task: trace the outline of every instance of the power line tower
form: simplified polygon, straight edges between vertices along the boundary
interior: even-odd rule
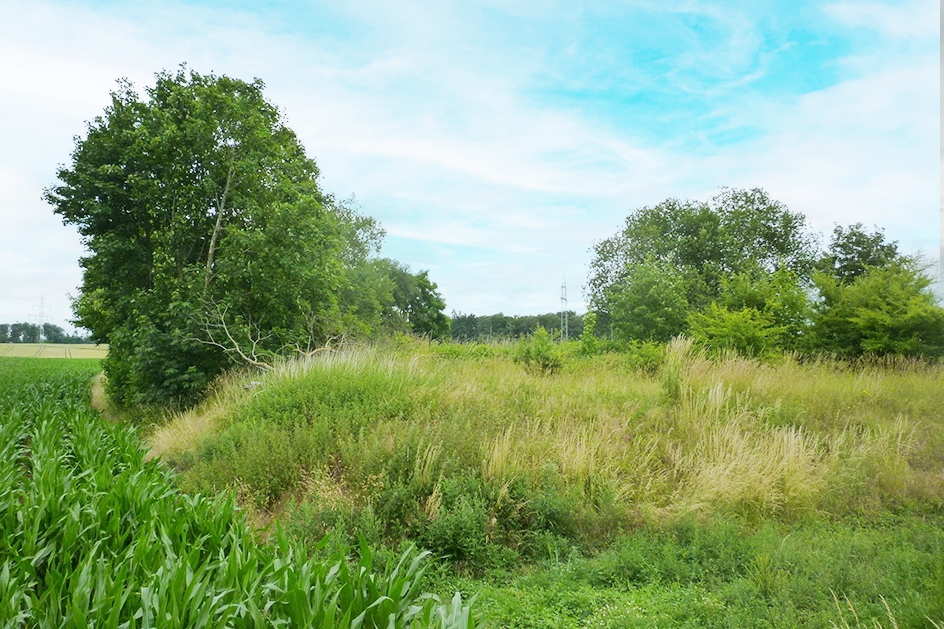
[[[561,295],[560,327],[561,333],[561,340],[564,341],[568,340],[569,336],[568,321],[568,312],[567,295],[566,280],[565,276],[562,276]]]
[[[40,329],[40,342],[44,342],[43,329],[45,323],[52,321],[53,317],[47,313],[51,310],[50,306],[45,305],[44,299],[44,295],[41,295],[40,304],[33,306],[34,312],[29,315],[29,319],[35,321]]]

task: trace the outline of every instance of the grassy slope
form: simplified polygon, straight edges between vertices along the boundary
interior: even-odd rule
[[[206,404],[153,433],[153,449],[182,470],[183,487],[204,492],[232,486],[263,520],[278,515],[302,539],[317,539],[326,531],[392,545],[407,537],[454,559],[459,574],[489,576],[480,582],[498,625],[545,626],[607,625],[602,610],[611,610],[616,627],[630,615],[690,614],[666,623],[744,626],[751,617],[790,627],[840,620],[830,590],[848,598],[864,617],[884,617],[884,594],[905,626],[927,626],[926,616],[944,619],[944,556],[941,530],[944,481],[944,368],[913,365],[848,367],[831,363],[763,365],[734,358],[709,362],[679,345],[655,374],[636,370],[629,356],[572,357],[558,376],[530,375],[497,350],[466,352],[436,346],[332,355],[286,365],[267,375],[232,376]],[[528,561],[537,575],[504,574]],[[558,610],[548,597],[575,601]],[[608,558],[629,552],[628,565]]]

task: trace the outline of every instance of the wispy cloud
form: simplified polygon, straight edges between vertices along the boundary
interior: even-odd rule
[[[838,2],[825,5],[824,12],[850,27],[861,27],[873,30],[885,35],[896,38],[922,39],[933,38],[939,34],[939,22],[940,6],[938,2],[923,0],[912,0],[908,2],[887,3],[862,1],[857,0],[853,2]]]
[[[340,5],[268,5],[253,12],[180,2],[124,6],[7,0],[0,33],[0,145],[0,220],[15,227],[0,251],[0,263],[30,270],[0,278],[0,321],[20,317],[44,290],[66,317],[65,293],[78,284],[79,239],[53,217],[39,197],[86,121],[103,111],[116,78],[126,75],[141,87],[153,81],[153,72],[186,61],[197,70],[266,80],[268,97],[280,106],[322,169],[324,187],[341,197],[355,192],[365,212],[378,218],[389,232],[384,254],[432,271],[450,307],[462,311],[539,312],[556,308],[561,274],[566,274],[577,307],[592,242],[614,233],[629,210],[670,197],[705,197],[721,185],[762,186],[823,228],[856,220],[883,225],[907,248],[933,248],[930,226],[938,207],[938,166],[926,153],[937,155],[938,87],[936,36],[906,13],[929,14],[927,1],[903,9],[890,5],[829,4],[741,5],[715,2],[566,4],[359,2]],[[864,27],[877,34],[860,47],[855,31]],[[46,238],[54,250],[30,244]]]

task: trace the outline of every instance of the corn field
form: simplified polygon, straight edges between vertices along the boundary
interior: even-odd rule
[[[131,428],[106,423],[88,407],[88,384],[98,368],[97,361],[38,361],[27,359],[0,359],[0,628],[32,627],[107,628],[242,627],[473,628],[470,604],[458,595],[447,603],[418,590],[428,556],[411,549],[389,564],[375,570],[369,548],[361,546],[355,563],[342,554],[327,556],[324,546],[306,550],[277,530],[269,542],[259,542],[249,529],[231,494],[214,497],[188,495],[176,490],[172,474],[157,461],[146,461],[139,439]]]

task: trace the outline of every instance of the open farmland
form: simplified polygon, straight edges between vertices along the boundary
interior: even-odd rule
[[[420,595],[418,585],[427,563],[416,551],[406,550],[395,563],[373,569],[370,551],[361,548],[359,562],[352,565],[341,555],[328,556],[323,546],[312,548],[312,556],[277,532],[271,543],[256,540],[228,494],[213,498],[184,495],[173,487],[173,478],[159,462],[145,462],[141,444],[132,428],[104,423],[89,407],[89,383],[100,367],[97,361],[0,358],[0,627],[354,627],[471,627],[468,608],[457,595],[448,605]]]
[[[108,349],[107,345],[83,344],[30,343],[2,343],[0,347],[0,357],[22,357],[93,359],[101,359],[106,356]]]

